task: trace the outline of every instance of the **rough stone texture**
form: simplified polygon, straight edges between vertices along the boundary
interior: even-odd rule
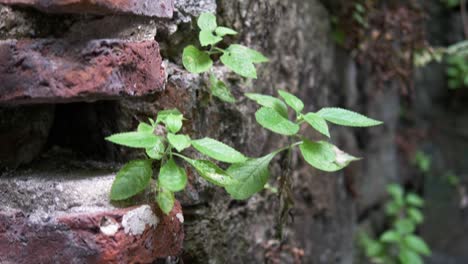
[[[81,171],[55,170],[39,173],[32,174],[28,171],[13,174],[5,173],[0,176],[0,199],[1,203],[0,214],[0,262],[5,263],[153,263],[156,259],[180,254],[184,235],[182,224],[183,218],[180,206],[177,202],[170,215],[165,215],[158,209],[145,204],[137,206],[120,209],[109,203],[108,196],[114,175],[96,175],[88,170]],[[152,201],[149,195],[147,200]]]
[[[141,96],[148,93],[162,90],[165,80],[165,73],[161,63],[158,45],[155,41],[131,42],[116,40],[96,40],[85,43],[74,43],[57,40],[23,40],[19,41],[0,41],[0,48],[0,81],[3,85],[0,91],[0,104],[17,104],[52,103],[79,101],[93,101],[99,99],[114,99],[120,96]]]
[[[17,5],[31,7],[35,8],[43,12],[52,13],[62,13],[106,15],[125,14],[130,14],[169,18],[173,16],[173,0],[96,0],[92,1],[84,0],[66,0],[68,1],[59,0],[0,0],[0,4]]]

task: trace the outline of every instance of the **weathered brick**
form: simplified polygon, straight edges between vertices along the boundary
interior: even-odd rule
[[[157,259],[180,254],[184,237],[180,205],[177,202],[172,212],[168,215],[163,215],[159,210],[156,215],[148,205],[99,213],[68,215],[51,219],[46,224],[30,221],[26,215],[19,211],[0,211],[0,263],[89,263],[93,264],[102,263],[152,263]]]
[[[159,45],[154,41],[131,42],[120,40],[93,40],[86,43],[73,43],[62,40],[9,40],[0,42],[0,84],[0,104],[17,104],[58,103],[84,101],[93,101],[101,99],[114,99],[124,96],[141,96],[158,91],[163,91],[165,82],[165,71],[162,65],[162,59],[159,52]]]
[[[115,14],[130,14],[157,17],[172,18],[174,6],[173,0],[95,0],[91,1],[87,0],[0,0],[0,4],[16,5],[32,7],[47,13],[63,13],[86,14],[106,15]]]

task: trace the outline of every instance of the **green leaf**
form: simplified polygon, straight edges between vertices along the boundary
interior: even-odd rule
[[[222,38],[218,36],[214,35],[212,31],[205,30],[201,30],[199,34],[199,40],[201,45],[205,47],[206,46],[213,45],[223,40],[222,39]]]
[[[216,17],[214,14],[210,13],[202,13],[199,17],[197,21],[197,23],[199,27],[201,30],[214,31],[217,27]]]
[[[333,172],[342,169],[348,165],[352,161],[358,160],[359,159],[343,152],[333,145],[327,142],[322,141],[316,142],[311,141],[304,139],[304,143],[300,145],[300,149],[303,156],[306,161],[312,166],[320,170],[329,172]]]
[[[223,143],[213,139],[205,137],[205,138],[197,140],[192,140],[193,147],[203,154],[214,159],[224,162],[229,163],[240,163],[246,161],[246,157],[242,154],[236,150],[229,146]]]
[[[326,120],[330,122],[338,125],[354,127],[366,127],[380,125],[382,124],[382,122],[372,119],[360,114],[347,110],[339,108],[322,108],[317,114],[324,118]]]
[[[391,216],[397,215],[400,211],[402,208],[402,206],[398,203],[394,201],[393,201],[389,203],[388,203],[385,208],[387,214]]]
[[[257,73],[254,64],[250,61],[245,59],[245,58],[237,56],[227,51],[220,58],[221,62],[227,67],[231,70],[243,77],[256,79],[257,77]]]
[[[208,181],[216,185],[223,187],[237,183],[233,178],[212,162],[205,160],[194,160],[184,157],[183,159],[193,166],[200,175],[202,177]]]
[[[413,193],[409,193],[406,197],[406,202],[411,205],[417,207],[423,207],[424,205],[424,200],[420,197],[417,195]]]
[[[155,145],[153,147],[147,148],[146,149],[146,154],[151,158],[156,160],[160,160],[164,155],[165,150],[165,146],[161,138],[162,137],[157,137],[157,141]]]
[[[105,139],[113,143],[133,148],[150,148],[154,146],[157,142],[157,136],[150,132],[140,132],[131,132],[115,134],[110,136]]]
[[[111,200],[124,200],[129,198],[143,191],[148,185],[151,179],[152,175],[152,164],[151,160],[136,160],[128,163],[118,172],[116,177],[112,185],[111,190]]]
[[[157,202],[161,210],[167,215],[171,212],[174,206],[175,201],[174,194],[170,191],[163,188],[161,188],[158,193],[156,199]]]
[[[402,264],[423,264],[423,262],[421,258],[418,254],[411,250],[405,249],[400,249],[399,255],[398,257]]]
[[[300,128],[299,125],[292,122],[283,116],[272,108],[261,107],[255,114],[256,118],[256,121],[262,126],[267,129],[279,134],[286,135],[294,135],[298,133]]]
[[[230,90],[226,85],[225,83],[220,80],[218,80],[212,73],[210,76],[210,88],[212,95],[227,103],[235,103],[236,101]]]
[[[303,116],[304,119],[309,125],[322,134],[330,138],[330,135],[328,126],[325,120],[320,116],[314,113],[309,113]]]
[[[179,132],[182,127],[183,123],[182,124],[183,116],[181,115],[177,115],[172,114],[168,115],[164,122],[165,122],[166,126],[170,132],[175,133]]]
[[[281,90],[278,91],[278,92],[281,97],[285,100],[286,104],[287,104],[298,113],[300,113],[304,108],[304,104],[299,98],[292,94],[288,92]]]
[[[257,51],[249,48],[245,46],[236,44],[233,44],[228,47],[227,51],[237,57],[240,57],[253,63],[260,63],[269,62],[268,58],[264,56],[264,55]]]
[[[236,31],[230,28],[224,27],[220,27],[222,26],[218,27],[217,27],[215,31],[216,35],[217,35],[221,37],[223,37],[227,35],[236,35],[237,33]]]
[[[267,95],[252,93],[246,93],[245,96],[250,99],[256,102],[260,105],[268,108],[272,108],[282,116],[286,118],[288,118],[288,110],[286,105],[284,102],[277,98]]]
[[[172,157],[171,159],[161,167],[159,176],[158,181],[160,186],[165,189],[175,192],[180,191],[184,189],[187,183],[187,176],[185,170],[177,165]]]
[[[394,200],[401,199],[402,199],[404,192],[401,186],[397,184],[391,184],[387,186],[387,192],[391,195]]]
[[[399,241],[401,237],[399,233],[392,230],[391,230],[384,232],[380,237],[380,241],[388,243],[398,242]]]
[[[237,184],[230,185],[226,187],[227,192],[231,195],[234,199],[241,200],[247,199],[256,193],[264,189],[265,185],[268,181],[270,173],[268,168],[271,161],[275,156],[278,153],[276,152],[260,158],[250,159],[243,163],[234,164],[230,166],[227,170],[228,174],[234,177],[238,182]]]
[[[428,246],[420,237],[413,235],[409,235],[404,238],[404,242],[407,246],[409,248],[413,250],[418,253],[428,256],[432,253],[431,252]]]
[[[411,220],[407,219],[400,219],[395,222],[395,227],[397,231],[401,234],[408,234],[413,233],[415,229],[415,225]]]
[[[186,47],[183,51],[183,59],[182,57],[184,67],[190,72],[193,73],[197,74],[202,73],[207,71],[212,67],[213,63],[213,62],[209,55],[206,53],[197,49],[195,46],[191,45]]]
[[[145,133],[143,132],[152,133],[154,132],[154,127],[150,125],[146,124],[148,123],[141,122],[138,126],[137,131],[140,132]]]
[[[167,110],[163,110],[158,112],[156,123],[165,123],[166,118],[170,115],[184,115],[177,109],[169,109]]]
[[[407,213],[410,218],[411,219],[417,224],[419,224],[423,222],[424,221],[424,217],[420,210],[419,210],[415,208],[409,208]]]
[[[179,152],[180,152],[187,148],[191,146],[191,138],[185,135],[177,135],[170,133],[168,133],[167,137],[170,144]]]

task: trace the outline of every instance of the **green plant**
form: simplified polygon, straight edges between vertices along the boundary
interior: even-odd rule
[[[446,70],[448,78],[448,85],[450,89],[457,89],[463,87],[468,87],[468,55],[453,54],[453,55],[448,56],[447,61],[447,70]]]
[[[197,23],[200,30],[199,35],[199,39],[200,45],[205,49],[201,50],[192,44],[184,48],[182,59],[184,67],[190,72],[198,74],[210,71],[214,62],[211,56],[219,56],[220,61],[228,68],[240,76],[248,78],[257,78],[257,72],[254,64],[268,62],[267,58],[259,52],[244,46],[237,44],[231,44],[228,48],[224,49],[218,46],[225,36],[238,34],[237,32],[230,28],[218,26],[216,20],[216,16],[210,13],[202,13],[198,19]],[[210,77],[210,89],[212,94],[221,100],[230,103],[236,102],[232,95],[230,90],[225,83],[217,79],[215,75],[211,72]]]
[[[428,246],[423,239],[415,234],[416,227],[422,223],[424,219],[421,209],[424,205],[424,200],[416,194],[411,192],[405,194],[401,186],[396,184],[392,184],[387,187],[387,191],[391,197],[391,201],[386,204],[386,214],[390,217],[392,222],[390,228],[381,234],[378,239],[374,239],[364,232],[360,234],[359,240],[366,256],[374,263],[397,264],[423,264],[422,256],[429,256],[431,252]]]
[[[429,172],[431,165],[431,159],[428,155],[421,151],[417,151],[413,159],[413,164],[415,164],[421,172],[425,173]]]
[[[441,2],[443,2],[447,7],[452,8],[460,6],[461,0],[441,0]]]

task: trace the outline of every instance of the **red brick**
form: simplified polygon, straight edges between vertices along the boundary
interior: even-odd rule
[[[87,0],[0,0],[0,4],[4,4],[24,6],[32,7],[47,13],[64,13],[87,14],[107,15],[116,14],[131,14],[156,17],[172,18],[174,6],[173,0],[95,0],[91,1]]]
[[[157,259],[180,254],[184,237],[183,226],[180,220],[182,214],[180,204],[177,202],[172,212],[167,216],[158,211],[157,215],[160,222],[154,227],[146,225],[143,232],[137,235],[126,232],[122,224],[122,220],[127,213],[136,208],[131,208],[93,214],[69,215],[49,220],[48,224],[32,222],[22,212],[0,212],[0,263],[87,263],[91,264],[118,263],[152,263]],[[101,226],[107,221],[118,225],[118,230],[110,235],[103,233]]]
[[[95,40],[85,43],[71,43],[61,40],[9,40],[0,42],[0,84],[0,104],[60,103],[82,101],[93,101],[101,99],[114,99],[124,96],[141,96],[158,91],[163,91],[165,82],[165,71],[162,65],[162,59],[159,52],[159,45],[154,41],[131,42],[120,40]]]

